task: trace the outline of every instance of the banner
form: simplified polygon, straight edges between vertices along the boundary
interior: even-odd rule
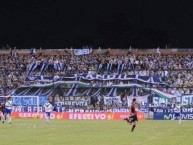
[[[193,104],[193,95],[185,95],[178,97],[174,96],[172,97],[176,99],[176,102],[180,102],[181,105],[184,105]],[[163,98],[159,96],[160,97],[153,97],[153,104],[156,106],[166,106],[169,102],[170,104],[170,98]]]
[[[71,112],[59,113],[54,112],[52,113],[51,114],[51,119],[57,119],[74,120],[122,120],[127,117],[128,117],[129,113],[122,112],[118,113],[108,112],[101,113],[103,112],[97,113],[69,113]],[[13,118],[45,118],[45,113],[41,113],[37,114],[38,113],[29,113],[13,112],[12,115]],[[140,120],[144,120],[145,118],[145,117],[144,113],[139,112],[138,115],[138,119]]]
[[[135,96],[137,97],[129,96],[127,98],[128,106],[130,106],[132,102],[132,99],[135,98],[136,98],[138,103],[142,106],[144,106],[146,103],[147,105],[148,99],[149,94],[145,96]]]
[[[153,114],[154,120],[170,120],[174,117],[175,113],[162,113],[154,112],[154,116]],[[193,120],[193,113],[181,113],[181,119],[184,120]]]
[[[63,105],[76,106],[88,106],[89,102],[90,101],[85,101],[87,100],[83,101],[70,101],[58,102],[56,103],[58,107],[59,106]]]
[[[170,108],[172,109],[159,108],[155,108],[157,107],[153,108],[153,112],[158,113],[174,113],[174,109]],[[193,113],[193,108],[181,108],[181,112],[184,113]]]
[[[96,110],[92,109],[94,110],[82,109],[68,109],[65,107],[59,106],[55,106],[54,109],[55,112],[71,112],[78,113],[82,112],[80,113],[88,112],[86,113],[91,112],[99,112],[97,113],[101,112],[104,112],[103,110],[99,111],[101,110]],[[37,106],[13,106],[12,112],[37,112]],[[108,109],[106,112],[129,112],[128,108],[111,108],[113,109]],[[39,108],[39,112],[44,112],[44,107],[40,106]],[[143,112],[142,110],[141,112]]]
[[[40,99],[39,100],[39,105],[44,105],[45,104],[48,97],[46,96],[40,96],[41,97],[37,98],[38,96],[13,96],[12,99],[13,104],[16,105],[26,105],[33,106],[37,105],[37,99]]]
[[[184,95],[186,96],[176,97],[177,102],[179,102],[183,105],[193,104],[193,95]]]
[[[66,81],[66,79],[72,79],[72,81],[75,81],[76,78],[78,78],[90,81],[95,80],[127,80],[137,80],[141,82],[157,84],[165,84],[164,82],[160,81],[161,80],[157,77],[143,76],[134,75],[130,75],[114,74],[110,75],[92,74],[67,74],[65,75],[61,75],[57,76],[57,80],[62,81]],[[25,80],[26,81],[40,81],[53,82],[56,78],[56,76],[46,76],[40,75],[38,76],[27,76]]]
[[[153,98],[153,104],[156,106],[160,106],[162,104],[167,104],[169,102],[168,98],[154,97]]]
[[[73,51],[75,56],[76,55],[83,55],[90,54],[92,52],[92,48],[85,48],[83,49],[74,49]]]
[[[104,103],[105,105],[118,104],[122,101],[121,100],[120,96],[115,96],[117,97],[104,97]]]

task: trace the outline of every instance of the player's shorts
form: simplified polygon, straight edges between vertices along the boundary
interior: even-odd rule
[[[51,112],[46,112],[46,117],[49,117],[50,119]]]
[[[175,113],[175,117],[180,117],[180,113]]]
[[[6,107],[4,111],[6,111],[3,113],[11,115],[12,109],[8,109]]]
[[[130,123],[132,123],[138,121],[138,119],[137,115],[132,115],[131,117],[130,115],[129,121],[130,119]]]

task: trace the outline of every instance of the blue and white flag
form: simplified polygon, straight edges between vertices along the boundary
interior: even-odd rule
[[[129,66],[129,69],[131,69],[135,75],[135,67],[133,63],[132,62]]]
[[[42,64],[41,71],[40,75],[41,73],[42,75],[44,71],[47,70],[49,62],[49,58],[48,58],[44,60]]]
[[[54,64],[54,69],[58,71],[61,71],[63,69],[63,65],[60,61],[56,61]]]
[[[92,95],[90,96],[93,97],[95,101],[97,101],[101,92],[101,88],[100,88],[96,91],[98,92],[96,92]]]
[[[130,45],[129,51],[131,52],[132,48]]]
[[[112,69],[112,63],[107,63],[107,70],[109,73]]]
[[[36,49],[35,48],[31,48],[31,54],[34,55],[36,54]]]
[[[100,64],[99,63],[98,67],[97,71],[98,70],[102,69],[103,65],[104,64]]]
[[[72,86],[66,95],[67,96],[75,96],[76,94],[77,88],[77,84],[73,84]]]
[[[160,56],[161,55],[160,48],[158,46],[157,51],[157,52]]]
[[[93,95],[90,96],[97,97],[100,95],[101,89],[100,87]]]
[[[115,86],[114,88],[111,88],[110,92],[106,95],[112,97],[113,97],[117,95],[117,88]]]
[[[27,76],[31,75],[31,73],[35,70],[37,66],[37,62],[35,61],[34,61],[29,65],[29,70]]]
[[[122,63],[118,63],[117,72],[119,74],[121,74],[124,68],[124,65],[126,64]]]

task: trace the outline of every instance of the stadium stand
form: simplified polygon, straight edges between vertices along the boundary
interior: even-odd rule
[[[179,51],[175,49],[167,50],[162,50],[158,54],[157,49],[136,50],[122,49],[92,49],[87,47],[82,49],[72,49],[46,50],[42,51],[42,49],[36,50],[35,49],[29,50],[18,50],[15,48],[8,51],[4,50],[0,55],[0,75],[1,79],[0,84],[0,93],[3,95],[15,94],[13,95],[31,95],[52,96],[53,100],[51,101],[65,101],[66,97],[76,97],[80,99],[83,97],[91,96],[91,102],[100,102],[104,96],[121,96],[121,101],[113,105],[118,105],[127,106],[126,97],[131,96],[144,96],[150,94],[160,94],[157,92],[165,93],[169,95],[183,95],[192,94],[193,79],[193,54],[186,51]]]

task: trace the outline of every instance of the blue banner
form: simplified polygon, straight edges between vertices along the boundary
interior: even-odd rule
[[[154,112],[154,117],[153,115],[154,119],[155,120],[170,120],[174,117],[175,113],[162,113]],[[193,120],[193,113],[181,113],[181,119],[184,120]]]
[[[44,81],[42,82],[48,81],[50,82],[59,80],[60,81],[66,81],[66,79],[70,79],[71,81],[75,81],[76,78],[80,78],[81,79],[90,81],[95,80],[136,80],[147,83],[154,83],[158,84],[161,83],[165,84],[165,83],[161,81],[159,77],[142,76],[134,75],[127,75],[117,74],[109,75],[103,74],[105,75],[97,74],[67,74],[65,75],[60,75],[56,77],[57,76],[42,76],[44,75],[38,76],[27,76],[25,80],[26,81]]]
[[[156,113],[174,113],[174,109],[170,109],[160,108],[153,108],[153,112]],[[193,113],[193,108],[182,108],[181,111],[183,113]]]
[[[15,96],[12,98],[12,100],[14,105],[24,105],[35,106],[36,105],[37,107],[37,97],[35,96],[30,96],[32,97],[28,96],[17,96],[19,97]],[[39,105],[44,105],[45,104],[48,97],[46,96],[40,96],[39,99]]]

